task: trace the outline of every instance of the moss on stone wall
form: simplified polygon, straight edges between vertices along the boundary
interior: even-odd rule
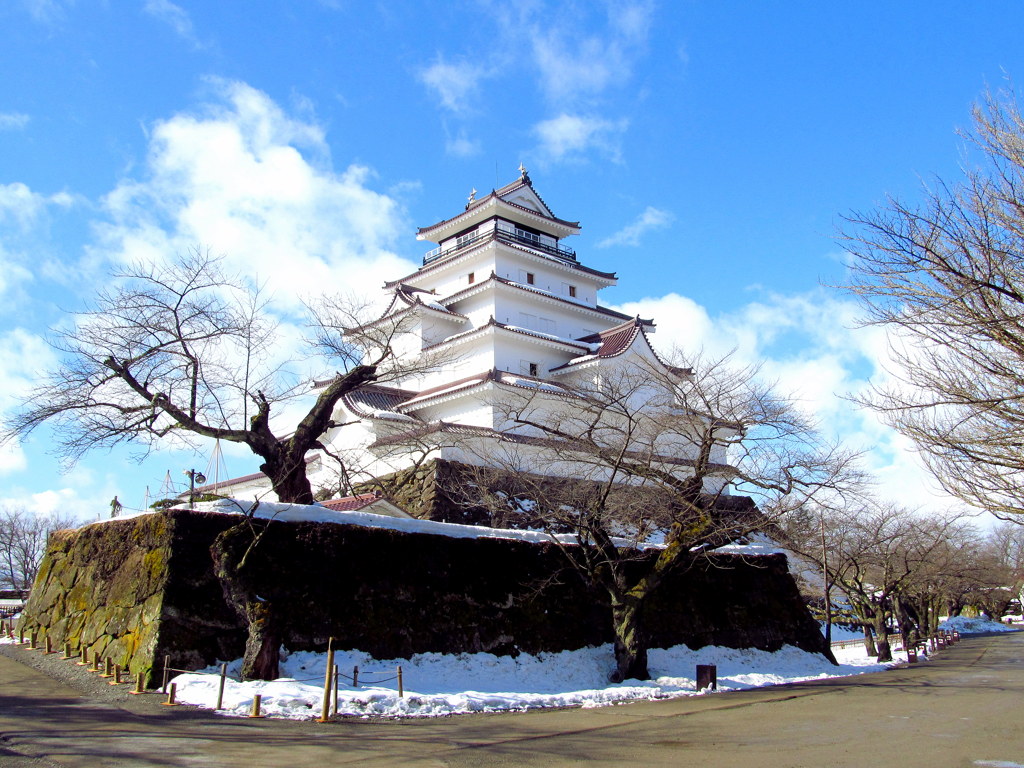
[[[170,566],[173,521],[165,515],[155,514],[137,518],[111,521],[53,534],[22,619],[25,625],[40,629],[58,647],[69,642],[72,647],[110,658],[132,674],[149,673],[160,627],[163,599]]]

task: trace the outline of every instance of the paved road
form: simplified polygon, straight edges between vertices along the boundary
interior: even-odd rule
[[[649,702],[589,710],[570,710],[380,723],[352,720],[323,724],[225,718],[193,710],[158,706],[155,695],[102,704],[20,662],[29,651],[8,648],[0,658],[0,766],[15,768],[129,766],[193,766],[319,768],[346,765],[432,767],[628,765],[720,767],[859,766],[1024,768],[1024,633],[966,639],[928,664],[851,678],[661,702]]]

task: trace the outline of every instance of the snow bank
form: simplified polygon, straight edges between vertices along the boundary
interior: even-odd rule
[[[684,646],[651,650],[648,661],[653,680],[608,684],[607,673],[614,665],[612,645],[540,655],[521,654],[515,658],[484,653],[451,655],[419,654],[409,659],[376,660],[358,651],[337,652],[334,660],[343,676],[338,698],[338,713],[352,716],[425,717],[478,712],[517,711],[546,707],[596,707],[629,701],[663,699],[694,695],[696,664],[717,664],[718,688],[723,691],[858,674],[887,668],[891,664],[878,664],[859,649],[842,650],[839,668],[819,656],[788,646],[775,653],[708,646],[695,651]],[[270,716],[303,719],[320,716],[326,654],[284,652],[279,681],[227,682],[224,699],[224,712],[238,717],[249,714],[254,694],[262,694],[262,712]],[[218,684],[217,665],[198,673],[176,676],[178,701],[208,708],[215,706]],[[399,699],[395,678],[398,665],[402,665],[405,696]],[[360,688],[354,689],[348,684],[354,665],[359,667]],[[229,662],[228,675],[238,678],[241,660]],[[898,652],[895,664],[906,659]]]
[[[962,635],[993,632],[1006,632],[1019,631],[1020,627],[1009,626],[985,617],[979,618],[970,618],[962,616],[955,616],[947,619],[939,624],[939,629],[951,631],[959,631]]]

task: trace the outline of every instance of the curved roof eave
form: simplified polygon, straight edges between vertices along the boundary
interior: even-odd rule
[[[525,217],[530,221],[541,226],[554,227],[563,237],[580,233],[581,228],[580,223],[547,216],[542,213],[503,199],[497,191],[493,191],[485,197],[473,202],[465,211],[450,218],[425,227],[417,228],[417,239],[436,242],[456,233],[463,224],[479,216],[490,208],[507,207],[509,211]]]

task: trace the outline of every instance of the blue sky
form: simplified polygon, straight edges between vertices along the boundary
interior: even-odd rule
[[[874,206],[889,193],[911,199],[931,173],[954,179],[965,154],[955,131],[968,126],[970,107],[984,91],[1024,72],[1024,6],[1011,2],[862,4],[685,2],[356,2],[352,0],[205,3],[164,0],[9,0],[0,9],[0,408],[8,407],[52,358],[42,338],[93,295],[110,265],[132,258],[162,258],[196,243],[225,255],[232,266],[265,278],[284,304],[324,283],[339,289],[373,288],[411,268],[427,249],[414,230],[458,212],[472,188],[484,192],[512,180],[521,161],[556,215],[583,223],[574,246],[585,264],[619,273],[620,285],[603,293],[603,302],[656,317],[661,344],[736,350],[740,359],[758,360],[835,433],[866,449],[885,492],[900,501],[942,505],[904,442],[834,394],[861,390],[884,354],[881,334],[851,329],[857,310],[844,295],[822,285],[842,281],[844,266],[836,229],[842,213]],[[147,484],[154,494],[167,470],[206,466],[207,456],[168,451],[136,467],[122,453],[94,455],[62,475],[42,432],[0,456],[0,501],[93,514],[117,492],[128,506],[140,506]],[[257,463],[235,451],[231,471],[251,472]]]

